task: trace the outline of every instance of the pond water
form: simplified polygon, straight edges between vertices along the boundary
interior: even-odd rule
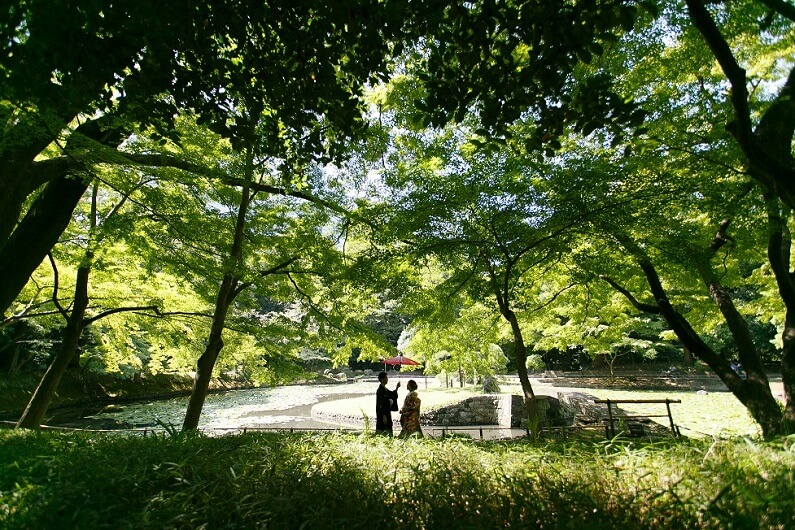
[[[311,385],[296,385],[266,388],[235,390],[207,395],[199,423],[199,429],[282,428],[313,428],[332,427],[334,426],[311,419],[311,408],[315,403],[374,394],[378,383],[374,381],[358,381],[347,383]],[[181,427],[187,407],[189,396],[175,398],[135,402],[106,407],[100,411],[86,410],[86,414],[60,414],[61,418],[69,415],[68,419],[59,420],[57,415],[46,424],[74,427],[122,429],[160,427],[167,425]]]
[[[209,434],[218,434],[245,429],[281,430],[362,429],[361,425],[331,423],[312,418],[312,407],[318,403],[366,397],[371,398],[374,407],[377,381],[373,378],[343,383],[299,385],[225,391],[207,395],[200,418],[199,429]],[[107,405],[89,405],[57,408],[50,413],[43,423],[48,426],[80,429],[161,431],[171,427],[181,429],[189,399],[187,395],[173,398],[145,400]],[[424,435],[433,437],[455,434],[485,439],[521,436],[526,432],[520,429],[473,425],[465,427],[423,426]],[[428,378],[420,385],[424,388],[439,386],[437,380]]]

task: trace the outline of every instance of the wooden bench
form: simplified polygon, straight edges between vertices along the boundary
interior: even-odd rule
[[[680,433],[678,428],[675,424],[673,419],[670,405],[673,403],[681,403],[681,400],[663,399],[627,399],[623,400],[599,399],[595,399],[594,404],[607,404],[608,416],[605,427],[606,436],[611,438],[616,436],[616,423],[625,420],[635,420],[655,418],[668,418],[673,436],[679,437]],[[620,414],[612,408],[615,404],[617,410],[619,404],[665,404],[667,414],[633,415]],[[630,428],[630,433],[637,434],[637,433]]]

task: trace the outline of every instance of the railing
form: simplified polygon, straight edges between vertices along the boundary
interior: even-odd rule
[[[615,422],[628,419],[634,419],[662,417],[668,417],[672,433],[675,437],[679,437],[680,433],[673,419],[670,405],[673,403],[681,403],[681,400],[663,399],[665,400],[655,399],[627,399],[623,400],[597,399],[593,403],[600,404],[606,404],[608,411],[608,422],[606,426],[606,435],[610,437],[615,437],[616,433]],[[667,414],[650,414],[638,415],[614,414],[612,407],[615,404],[666,404]]]
[[[475,439],[484,440],[516,437],[525,434],[525,430],[498,426],[430,426],[422,425],[423,432],[426,436],[437,437],[444,437],[455,434],[466,434]],[[199,431],[206,433],[234,433],[261,432],[281,432],[288,433],[311,432],[339,432],[353,434],[363,434],[363,429],[340,427],[244,427],[220,427],[200,428]],[[122,434],[144,436],[168,433],[172,431],[164,427],[151,427],[124,429],[88,429],[42,425],[40,430],[46,430],[70,432],[85,432],[111,434]],[[14,428],[15,422],[0,422],[0,427]],[[395,435],[400,432],[396,430]]]

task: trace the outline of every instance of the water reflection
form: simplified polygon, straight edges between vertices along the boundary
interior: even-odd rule
[[[311,427],[319,424],[311,418],[311,406],[319,402],[373,394],[378,383],[361,382],[321,385],[298,385],[267,388],[237,390],[208,395],[203,408],[199,425],[199,429],[239,428],[249,426],[268,426]],[[87,421],[128,427],[151,427],[162,424],[179,426],[183,421],[189,398],[185,396],[163,400],[126,404],[120,410],[114,409],[87,416]]]

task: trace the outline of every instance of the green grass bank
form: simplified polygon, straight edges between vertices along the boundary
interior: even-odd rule
[[[757,443],[742,439],[673,441],[646,445],[621,441],[583,443],[475,442],[458,438],[406,440],[387,439],[370,435],[257,433],[219,437],[168,435],[141,437],[79,433],[1,431],[0,436],[0,528],[412,528],[629,528],[795,528],[795,437],[771,443]]]

